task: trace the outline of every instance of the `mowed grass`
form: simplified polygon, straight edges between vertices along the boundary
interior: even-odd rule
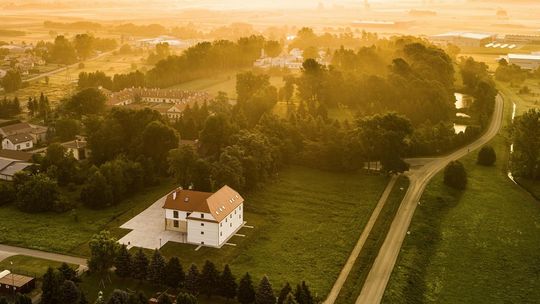
[[[21,255],[15,255],[0,261],[0,271],[5,270],[9,270],[17,274],[27,275],[36,277],[40,277],[47,271],[48,267],[56,268],[60,267],[62,263],[54,261],[38,258]],[[79,265],[68,264],[71,268],[76,269]]]
[[[462,193],[444,186],[442,173],[437,175],[428,186],[416,211],[410,227],[411,235],[406,238],[386,291],[383,303],[538,303],[540,296],[540,204],[528,193],[510,181],[506,175],[508,155],[508,144],[503,135],[499,134],[491,143],[497,151],[498,162],[495,167],[483,167],[476,164],[476,150],[462,160],[468,172],[469,179],[467,190]],[[511,112],[511,105],[507,98],[505,106],[505,119],[508,124]]]
[[[265,275],[269,276],[274,288],[279,289],[286,282],[296,284],[303,280],[307,281],[315,293],[324,298],[329,291],[362,231],[388,181],[387,177],[358,174],[346,174],[332,173],[300,167],[293,167],[283,171],[277,180],[269,183],[261,189],[245,195],[245,219],[252,228],[242,228],[239,233],[246,237],[236,236],[229,241],[237,246],[225,246],[220,249],[205,248],[195,251],[195,246],[186,244],[168,243],[161,249],[165,256],[178,256],[186,268],[193,262],[201,267],[205,260],[213,261],[220,268],[228,262],[238,278],[247,271],[258,281]]]
[[[220,92],[225,92],[230,99],[237,99],[236,86],[236,76],[238,73],[250,71],[248,70],[239,70],[237,71],[218,73],[214,75],[186,82],[170,87],[172,89],[177,89],[191,91],[204,91],[212,96],[216,96]],[[276,76],[270,76],[270,83],[278,88],[278,89],[283,86],[282,77]]]
[[[0,243],[23,247],[82,256],[88,256],[89,251],[87,243],[94,234],[104,229],[109,229],[118,237],[122,236],[126,231],[116,228],[143,210],[165,194],[174,188],[174,183],[170,180],[165,180],[160,185],[147,188],[115,206],[101,210],[93,210],[80,206],[75,211],[58,214],[54,213],[48,213],[30,214],[21,212],[12,204],[0,207]]]

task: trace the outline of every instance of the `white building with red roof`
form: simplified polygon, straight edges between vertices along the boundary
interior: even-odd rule
[[[187,243],[213,247],[221,247],[244,225],[243,210],[244,200],[239,193],[226,185],[214,193],[202,192],[179,188],[173,191],[167,196],[163,205],[165,220],[165,230],[174,231],[185,235]]]

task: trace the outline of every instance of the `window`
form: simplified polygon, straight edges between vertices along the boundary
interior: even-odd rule
[[[204,245],[204,241],[201,241],[201,244]]]
[[[27,142],[26,145],[26,147],[30,147],[30,143]]]
[[[222,227],[222,223],[220,223],[220,227]]]
[[[222,236],[222,232],[220,232],[220,236]]]
[[[178,218],[179,216],[178,215],[178,211],[173,211],[173,216],[174,218]]]
[[[204,235],[204,231],[201,231],[201,235]]]
[[[173,224],[175,228],[178,228],[179,226],[179,221],[175,220],[174,220]]]
[[[201,226],[204,226],[204,223],[201,223]]]
[[[226,217],[225,222],[228,222],[228,219]]]
[[[237,210],[235,210],[235,214],[237,214]]]
[[[204,214],[201,213],[201,218],[204,218]]]
[[[232,223],[230,223],[230,227],[232,227]]]
[[[232,214],[230,214],[230,218],[232,219]]]

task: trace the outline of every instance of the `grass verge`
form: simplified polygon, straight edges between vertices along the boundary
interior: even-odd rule
[[[338,296],[335,303],[340,304],[345,304],[354,303],[359,295],[365,280],[373,264],[384,241],[403,198],[409,186],[409,181],[407,177],[401,176],[397,181],[392,190],[388,199],[374,225],[364,245],[349,274],[345,283]]]

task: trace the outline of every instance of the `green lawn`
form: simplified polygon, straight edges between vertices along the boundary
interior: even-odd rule
[[[245,219],[254,229],[244,228],[239,232],[246,237],[235,236],[230,240],[238,246],[225,246],[221,249],[205,248],[195,251],[195,246],[183,244],[167,243],[161,251],[167,256],[178,256],[186,267],[195,262],[201,267],[206,259],[213,261],[220,267],[228,262],[237,277],[249,271],[257,282],[265,274],[269,276],[276,289],[287,281],[294,285],[305,279],[318,295],[324,297],[329,291],[358,238],[388,180],[382,176],[371,176],[360,174],[339,174],[298,167],[293,167],[280,173],[279,179],[266,185],[262,189],[246,195],[246,210]]]
[[[0,207],[0,243],[43,250],[85,256],[89,253],[87,243],[92,235],[103,229],[110,229],[116,236],[121,236],[126,232],[116,228],[143,210],[174,187],[174,183],[170,180],[166,180],[159,185],[145,189],[132,197],[113,207],[98,211],[80,207],[74,212],[68,212],[60,214],[54,213],[26,214],[20,211],[13,205],[9,205]]]
[[[0,262],[0,271],[6,269],[12,271],[13,273],[27,275],[35,277],[41,277],[46,271],[49,267],[58,268],[62,263],[54,261],[21,255],[16,255],[7,258]],[[73,268],[75,269],[79,266],[69,264]]]
[[[406,238],[386,291],[383,303],[538,303],[540,296],[540,204],[526,192],[511,182],[506,175],[506,166],[508,158],[508,144],[502,135],[498,135],[491,143],[497,151],[498,160],[496,167],[482,167],[475,164],[476,151],[463,159],[469,176],[468,189],[462,193],[446,187],[442,181],[442,174],[438,174],[428,186],[415,213],[410,229],[411,235]],[[505,120],[509,121],[512,106],[508,101],[505,105]]]
[[[409,179],[402,175],[397,181],[389,197],[369,235],[356,261],[343,286],[335,303],[340,304],[345,304],[354,303],[359,295],[366,278],[385,239],[397,211],[409,186]]]
[[[170,88],[185,90],[198,91],[205,91],[214,97],[217,93],[221,91],[227,93],[229,98],[236,99],[236,74],[244,71],[234,71],[230,72],[218,73],[212,76],[207,77],[190,81],[180,84],[176,85]],[[270,83],[278,88],[278,89],[283,86],[282,77],[276,76],[270,76]]]

